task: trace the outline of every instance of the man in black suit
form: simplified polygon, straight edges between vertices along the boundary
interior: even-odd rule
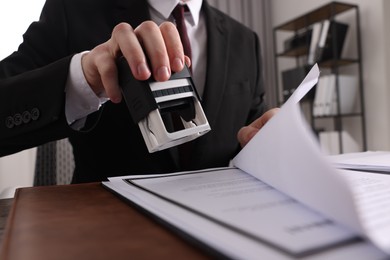
[[[39,21],[32,24],[24,35],[24,40],[18,50],[0,62],[0,156],[16,152],[54,140],[68,137],[73,147],[76,165],[73,183],[105,180],[109,176],[142,173],[162,173],[225,166],[235,155],[274,113],[275,109],[264,114],[263,88],[261,75],[260,50],[257,35],[252,31],[201,0],[185,1],[189,9],[189,26],[194,53],[191,60],[185,56],[178,33],[173,23],[163,21],[172,19],[170,13],[179,1],[101,0],[47,0]],[[133,122],[121,96],[115,62],[120,55],[125,56],[136,80],[145,80],[152,76],[158,81],[166,81],[172,72],[180,71],[186,63],[191,64],[195,84],[202,97],[202,105],[212,130],[191,143],[191,163],[185,167],[179,166],[176,147],[153,153],[148,152],[138,126]]]

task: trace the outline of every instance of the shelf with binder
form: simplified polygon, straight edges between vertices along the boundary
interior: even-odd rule
[[[303,56],[307,56],[307,63],[310,64],[319,63],[320,65],[324,64],[327,66],[346,65],[359,61],[355,58],[343,58],[341,55],[348,29],[348,24],[327,20],[311,25],[313,28],[300,33],[296,33],[292,36],[284,40],[283,50],[275,55],[278,57],[289,57],[298,58]]]
[[[314,131],[319,132],[324,128],[320,121],[333,120],[330,131],[339,132],[339,152],[342,153],[349,149],[344,149],[343,144],[348,143],[342,140],[344,136],[354,136],[344,132],[349,127],[343,122],[355,117],[358,122],[359,134],[359,151],[366,151],[366,146],[364,104],[364,99],[362,73],[359,7],[352,4],[337,2],[331,2],[293,19],[274,28],[275,72],[277,87],[276,92],[278,105],[284,103],[294,90],[295,84],[300,82],[307,71],[315,62],[320,66],[321,76],[333,75],[332,91],[326,94],[334,97],[332,111],[322,114],[315,114],[315,97],[318,93],[318,85],[313,89],[311,94],[304,100],[308,118],[312,125]],[[345,101],[346,82],[343,82],[347,75],[354,75],[350,78],[354,83],[354,100],[358,108],[352,111],[344,111]],[[347,55],[345,55],[345,48],[347,48]]]
[[[339,74],[341,75],[331,74],[320,76],[317,86],[317,90],[314,97],[312,115],[315,117],[331,117],[354,116],[360,116],[360,105],[357,101],[358,89],[357,79],[355,76]],[[341,86],[337,89],[337,82]]]

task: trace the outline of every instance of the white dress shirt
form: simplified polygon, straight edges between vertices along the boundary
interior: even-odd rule
[[[206,69],[207,39],[206,26],[204,14],[200,12],[202,0],[189,0],[185,1],[175,0],[149,0],[149,8],[152,20],[160,25],[163,21],[174,21],[171,13],[178,3],[187,3],[190,12],[185,13],[187,31],[190,41],[192,53],[192,67],[194,83],[200,95],[203,95],[206,76]],[[86,52],[82,52],[73,56],[70,64],[70,68],[68,78],[65,89],[66,93],[65,112],[68,123],[75,129],[80,129],[84,124],[86,116],[98,110],[108,99],[104,93],[100,96],[96,95],[89,86],[82,71],[81,62],[81,57]]]

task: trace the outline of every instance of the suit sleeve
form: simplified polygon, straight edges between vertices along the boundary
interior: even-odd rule
[[[10,154],[54,140],[66,137],[70,130],[65,119],[64,109],[65,95],[64,90],[72,54],[67,52],[66,41],[66,18],[61,5],[63,0],[48,0],[44,7],[39,21],[32,23],[23,36],[23,43],[19,46],[18,50],[0,62],[0,156]]]
[[[69,57],[39,69],[26,72],[0,81],[0,156],[5,155],[36,146],[43,143],[54,140],[64,138],[70,130],[65,118],[64,109],[64,90],[63,85],[66,81],[69,64]]]

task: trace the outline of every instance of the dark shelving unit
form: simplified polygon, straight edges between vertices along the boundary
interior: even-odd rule
[[[316,126],[316,121],[326,118],[333,120],[333,130],[339,132],[339,143],[340,153],[344,153],[342,136],[341,132],[345,129],[344,122],[345,118],[357,118],[360,122],[361,132],[361,150],[364,151],[367,149],[366,138],[364,100],[362,73],[360,28],[359,6],[340,2],[331,2],[293,19],[273,28],[275,57],[275,67],[277,104],[281,104],[285,101],[281,95],[283,90],[283,86],[280,82],[280,78],[282,73],[279,69],[279,63],[281,58],[286,58],[295,60],[295,67],[308,66],[306,57],[309,55],[310,38],[306,41],[306,45],[286,50],[278,50],[278,44],[280,40],[278,35],[280,32],[289,33],[294,36],[306,31],[314,24],[325,20],[336,21],[337,16],[349,12],[354,12],[352,20],[356,30],[355,34],[356,38],[356,50],[355,57],[347,58],[338,55],[337,36],[333,28],[328,32],[332,34],[333,54],[333,58],[318,62],[320,69],[329,70],[331,73],[336,75],[336,86],[337,96],[340,97],[340,88],[344,87],[339,84],[340,69],[344,67],[350,67],[354,72],[353,74],[357,77],[358,89],[358,100],[360,107],[359,112],[355,113],[341,114],[339,99],[337,102],[337,113],[333,115],[319,116],[314,116],[312,108],[313,106],[313,100],[304,101],[309,103],[310,117],[309,119],[314,130],[317,131]]]

